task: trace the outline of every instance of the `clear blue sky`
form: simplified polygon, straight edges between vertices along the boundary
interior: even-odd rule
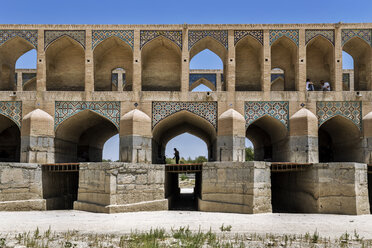
[[[347,22],[372,22],[372,0],[351,1],[339,0],[287,1],[289,0],[274,1],[270,0],[260,1],[239,0],[233,1],[200,0],[178,1],[122,1],[100,1],[94,0],[88,1],[70,0],[58,1],[16,0],[14,1],[2,1],[1,8],[0,23],[5,24],[181,24],[185,23],[194,24],[215,24],[224,23],[228,24],[241,23],[324,23]],[[181,147],[182,143],[181,156],[186,157],[191,156],[206,155],[207,151],[204,143],[193,136],[184,134],[170,141],[167,147],[167,155],[172,157],[172,147]],[[212,69],[221,68],[222,63],[217,56],[207,51],[192,59],[190,68]],[[118,138],[114,137],[105,144],[104,157],[118,160]],[[30,52],[21,58],[17,64],[17,68],[34,68],[36,64],[35,52]],[[349,57],[344,56],[344,68],[352,68],[352,62]],[[206,90],[202,86],[199,90]]]

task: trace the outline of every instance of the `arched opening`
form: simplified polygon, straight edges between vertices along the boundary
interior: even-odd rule
[[[113,136],[106,141],[103,147],[102,161],[105,162],[114,162],[119,161],[119,134],[117,134]]]
[[[46,54],[46,87],[48,91],[84,91],[85,85],[85,52],[83,47],[78,42],[67,36],[63,36],[52,43],[47,47]]]
[[[220,43],[216,40],[210,37],[205,37],[199,41],[191,48],[189,53],[190,59],[190,72],[193,70],[205,70],[214,71],[216,75],[216,81],[214,85],[215,90],[218,89],[226,90],[226,81],[223,75],[226,75],[226,67],[227,51],[225,47]],[[206,85],[208,88],[212,89],[212,88]]]
[[[284,91],[284,84],[285,74],[284,70],[283,70],[279,68],[275,68],[271,70],[271,91]]]
[[[13,91],[17,89],[17,77],[15,69],[17,60],[23,55],[29,51],[36,48],[32,44],[20,37],[16,37],[10,40],[9,40],[0,46],[0,90],[9,90]],[[30,54],[35,53],[34,51]],[[33,60],[36,61],[36,58]]]
[[[20,162],[20,143],[21,141],[20,136],[20,132],[19,128],[16,123],[7,117],[4,117],[6,116],[0,114],[0,162]]]
[[[319,128],[318,134],[319,156],[319,162],[362,162],[362,157],[361,141],[362,143],[361,133],[358,127],[350,120],[344,117],[339,116],[335,116],[323,123]]]
[[[371,90],[372,70],[372,49],[370,45],[363,40],[357,37],[350,40],[343,45],[343,50],[347,53],[352,56],[354,64],[354,91],[360,91]]]
[[[293,91],[298,90],[297,84],[298,86],[296,69],[298,65],[298,50],[296,45],[293,41],[283,35],[282,37],[275,41],[271,46],[271,69],[277,68],[281,68],[285,72],[284,83],[284,91]]]
[[[84,110],[72,116],[61,123],[56,130],[55,139],[55,160],[57,163],[78,162],[98,162],[102,161],[102,153],[103,147],[106,141],[113,136],[118,133],[118,129],[111,121],[95,112],[88,110]]]
[[[236,85],[235,87],[237,91],[259,91],[262,89],[261,84],[262,86],[263,75],[262,71],[263,67],[263,47],[260,42],[253,38],[254,37],[247,36],[236,44],[235,52],[236,56]]]
[[[179,47],[167,38],[159,37],[149,42],[143,47],[141,52],[142,72],[142,91],[180,91],[181,85],[181,51]]]
[[[342,51],[342,67],[343,71],[342,78],[343,91],[349,91],[354,90],[354,61],[352,56],[346,52],[344,51]]]
[[[99,44],[94,50],[95,79],[94,85],[96,91],[116,91],[121,87],[125,90],[132,90],[133,64],[133,53],[131,47],[126,43],[122,40],[116,37],[110,37],[104,41]],[[117,85],[113,84],[113,74],[117,74]],[[122,86],[118,87],[119,81]]]
[[[334,66],[334,48],[332,43],[324,37],[319,35],[311,40],[306,47],[306,77],[312,81],[314,85],[315,90],[322,90],[321,81],[322,80],[325,82],[329,82],[332,90],[334,90],[334,80],[333,76]]]
[[[16,78],[17,90],[23,89],[23,91],[35,91],[36,89],[36,69],[37,53],[36,49],[32,49],[24,54],[17,60],[16,65]]]
[[[153,156],[153,160],[157,163],[164,163],[166,159],[165,155],[167,145],[170,141],[171,146],[167,149],[179,148],[181,157],[186,150],[191,149],[195,152],[196,148],[192,142],[188,142],[182,141],[182,146],[178,147],[173,147],[174,145],[171,141],[173,138],[183,134],[188,133],[197,137],[205,143],[207,148],[207,154],[208,161],[212,161],[215,155],[216,137],[216,130],[208,121],[198,116],[187,111],[181,111],[167,117],[156,125],[153,130],[153,142],[152,146]],[[200,196],[201,192],[201,172],[195,172],[194,179],[195,177],[194,188],[191,197],[182,197],[180,189],[180,172],[173,173],[167,172],[165,182],[165,196],[169,201],[169,209],[181,209],[192,206],[192,209],[197,209],[197,200]],[[172,157],[172,150],[170,154]]]
[[[189,87],[189,90],[193,92],[200,92],[215,91],[216,89],[215,84],[210,81],[207,79],[203,77],[204,78],[201,78],[192,83]]]
[[[286,147],[287,128],[278,120],[270,116],[266,115],[251,123],[248,127],[246,131],[246,137],[252,142],[254,149],[254,161],[270,161],[281,162],[286,161],[286,156],[285,156],[287,152]]]

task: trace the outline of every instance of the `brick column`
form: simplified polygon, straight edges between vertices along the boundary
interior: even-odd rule
[[[118,83],[117,87],[117,91],[122,92],[123,90],[123,73],[121,72],[119,73],[118,74],[118,80],[117,84]]]
[[[261,83],[262,83],[261,87],[262,91],[267,92],[271,91],[271,48],[269,38],[270,38],[269,34],[269,30],[264,30],[263,37],[264,35],[263,42],[263,53],[262,60],[263,67],[262,65]]]
[[[189,59],[188,40],[188,30],[186,26],[184,26],[182,33],[183,40],[181,62],[181,86],[182,98],[187,98],[187,94],[189,91]],[[187,99],[182,99],[185,100]]]
[[[338,91],[342,91],[342,52],[341,35],[341,31],[340,27],[336,27],[335,32],[335,37],[334,56],[334,68],[332,77],[333,89],[331,90]],[[332,88],[332,83],[331,86]]]
[[[19,71],[17,73],[17,89],[15,90],[20,91],[24,90],[23,89],[23,87],[22,76],[23,72]]]
[[[216,73],[216,91],[218,91],[218,92],[222,90],[221,74],[222,73]]]
[[[86,34],[85,63],[85,92],[89,94],[89,93],[94,91],[94,63],[92,45],[92,31],[91,29],[87,29],[86,31],[85,29]]]
[[[228,46],[227,57],[225,63],[226,63],[226,67],[227,75],[225,75],[227,90],[229,92],[234,92],[235,90],[235,55],[234,36],[234,30],[228,30]]]
[[[298,52],[297,69],[296,82],[297,80],[296,90],[299,91],[305,91],[306,85],[306,79],[307,75],[306,68],[306,53],[305,34],[305,30],[300,28],[299,33],[299,41]]]
[[[46,57],[44,47],[44,29],[39,29],[38,32],[38,39],[37,58],[37,79],[36,86],[37,92],[41,92],[46,91]]]
[[[138,29],[134,31],[134,38],[133,57],[133,69],[132,88],[134,99],[138,99],[139,93],[141,90],[141,63],[141,59],[140,40],[140,30]]]

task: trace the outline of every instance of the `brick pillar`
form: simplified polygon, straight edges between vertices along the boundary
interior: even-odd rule
[[[36,86],[37,92],[42,92],[46,91],[46,57],[44,47],[44,29],[39,29],[38,32],[38,39],[37,58],[37,79]]]
[[[333,89],[331,90],[338,91],[342,91],[342,52],[341,35],[341,31],[340,27],[336,27],[335,32],[335,37],[334,56],[334,69],[332,74],[332,78],[331,87],[333,82]]]
[[[118,80],[117,84],[118,83],[117,87],[117,91],[122,92],[123,90],[123,74],[122,72],[118,72]]]
[[[23,72],[19,71],[17,73],[17,89],[15,90],[20,91],[24,90],[23,89],[23,87],[22,76]]]
[[[189,90],[189,61],[188,40],[188,30],[186,26],[184,26],[182,36],[183,37],[181,63],[181,85],[182,99],[186,101],[187,97]]]
[[[225,63],[226,63],[227,75],[225,75],[227,90],[229,92],[235,92],[235,56],[234,37],[234,30],[228,30],[228,46],[227,57]]]
[[[297,83],[296,88],[297,91],[305,91],[306,89],[306,79],[307,75],[306,68],[306,53],[305,34],[305,30],[300,28],[299,33],[299,41],[298,54],[296,79]]]
[[[132,88],[133,94],[133,98],[135,101],[138,100],[139,96],[139,92],[141,91],[141,75],[142,71],[141,64],[141,59],[140,40],[140,31],[141,30],[138,29],[134,30],[134,38],[133,57],[133,77],[132,79],[133,83]]]
[[[217,73],[216,71],[216,91],[218,91],[218,92],[222,90],[222,86],[221,77],[222,74],[221,73]]]
[[[94,91],[94,64],[92,46],[92,31],[91,29],[87,29],[86,31],[85,29],[86,34],[85,63],[85,91],[87,94],[87,98],[89,98],[90,93]]]
[[[264,30],[263,37],[264,35],[263,41],[263,45],[262,68],[261,81],[262,85],[261,86],[261,90],[265,92],[270,92],[271,90],[271,50],[269,38],[269,30]]]

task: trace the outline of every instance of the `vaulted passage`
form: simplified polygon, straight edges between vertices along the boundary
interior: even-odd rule
[[[236,46],[236,87],[235,85],[237,91],[260,91],[263,79],[262,74],[263,76],[263,48],[261,44],[255,39],[249,36],[239,41]]]
[[[17,124],[8,118],[0,114],[0,162],[20,162],[20,132],[19,127],[16,125]]]
[[[362,143],[361,134],[359,128],[350,120],[340,116],[335,116],[324,123],[320,126],[318,134],[319,150],[319,162],[362,162],[363,155],[362,157],[361,141]]]
[[[298,65],[298,54],[297,49],[298,51],[296,44],[287,37],[283,36],[277,40],[272,44],[271,49],[271,69],[278,68],[282,69],[284,72],[284,91],[293,91],[298,90],[296,78],[296,69]]]
[[[133,55],[131,47],[126,43],[120,39],[116,37],[110,37],[104,41],[99,44],[94,50],[95,80],[94,78],[95,91],[110,91],[114,90],[115,85],[113,85],[112,80],[112,75],[114,69],[118,68],[122,68],[125,72],[125,83],[122,87],[126,90],[132,90],[133,64]],[[123,73],[118,73],[122,79],[123,77]]]
[[[142,90],[147,91],[179,91],[181,86],[181,52],[180,48],[167,38],[159,37],[146,44],[142,49],[141,55],[142,69]]]
[[[85,52],[83,47],[79,43],[67,36],[63,36],[55,41],[47,47],[46,54],[46,65],[47,79],[46,86],[47,90],[52,91],[83,91],[85,86]]]
[[[116,126],[111,121],[92,111],[88,110],[85,110],[74,115],[63,122],[59,125],[56,131],[55,142],[55,159],[56,163],[77,162],[98,162],[102,161],[102,152],[104,144],[108,139],[118,133]]]

